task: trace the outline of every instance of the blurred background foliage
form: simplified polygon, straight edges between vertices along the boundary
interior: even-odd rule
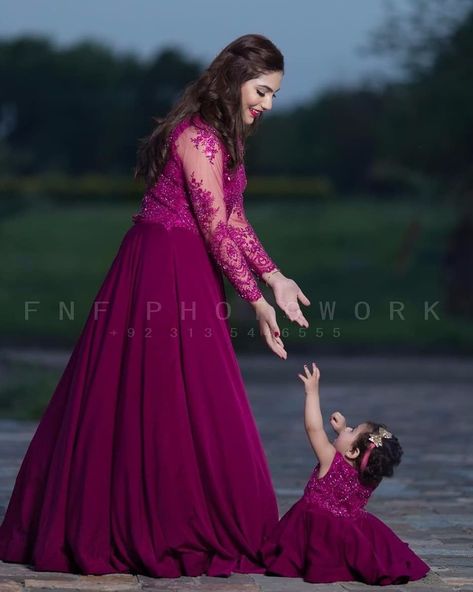
[[[306,103],[282,110],[275,105],[247,145],[247,212],[270,254],[288,276],[295,278],[313,303],[308,315],[312,327],[302,336],[294,326],[285,325],[287,347],[336,351],[443,351],[472,353],[473,283],[473,167],[473,0],[416,0],[407,14],[391,9],[382,27],[374,32],[364,51],[395,54],[404,74],[398,80],[362,82],[353,87],[332,87]],[[59,47],[44,37],[26,36],[0,41],[0,244],[2,251],[0,297],[1,343],[7,344],[73,345],[89,308],[142,196],[142,185],[132,179],[138,140],[150,132],[153,116],[162,116],[204,67],[173,46],[146,60],[114,51],[99,42],[85,41],[69,47]],[[261,339],[250,332],[255,325],[251,310],[229,290],[236,347],[262,349]],[[77,302],[74,321],[58,319],[58,300]],[[353,312],[358,301],[369,302],[371,317],[363,322]],[[335,319],[324,319],[319,304],[336,301]],[[389,316],[390,301],[403,301],[404,319]],[[38,311],[25,321],[24,302],[38,300]],[[424,318],[425,302],[438,304],[435,317]]]
[[[470,106],[473,102],[473,5],[471,0],[422,0],[414,3],[410,17],[391,14],[381,30],[375,32],[365,51],[398,53],[405,70],[404,79],[381,84],[374,82],[351,88],[331,88],[310,102],[286,110],[274,109],[250,143],[247,168],[251,174],[314,176],[327,177],[339,192],[416,190],[423,175],[430,181],[449,183],[465,175],[471,165],[473,113]],[[0,173],[9,176],[37,175],[47,173],[118,175],[130,176],[134,165],[137,139],[150,132],[153,116],[163,116],[187,85],[204,67],[175,48],[165,49],[147,61],[140,60],[131,54],[118,54],[99,42],[87,41],[66,48],[58,47],[46,38],[32,36],[0,41]]]

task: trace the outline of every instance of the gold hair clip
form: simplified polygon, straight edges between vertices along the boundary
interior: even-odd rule
[[[376,447],[379,447],[383,445],[382,439],[385,438],[389,439],[392,438],[392,434],[388,431],[381,427],[376,434],[374,433],[369,435],[369,440],[374,443]]]

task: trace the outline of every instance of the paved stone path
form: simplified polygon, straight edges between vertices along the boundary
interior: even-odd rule
[[[368,509],[380,517],[432,567],[428,578],[405,585],[389,586],[384,590],[473,591],[473,439],[472,435],[473,383],[473,365],[470,360],[435,358],[337,358],[321,357],[316,359],[321,371],[321,394],[325,415],[339,409],[354,423],[369,418],[387,423],[398,436],[404,448],[404,458],[394,477],[383,482],[369,502]],[[247,388],[269,460],[282,514],[298,499],[315,462],[305,436],[302,418],[304,395],[297,374],[309,357],[291,356],[284,362],[268,355],[255,358],[239,356]],[[161,592],[170,591],[255,592],[352,591],[373,589],[360,583],[341,583],[325,585],[306,584],[299,579],[234,574],[228,579],[203,577],[195,578],[163,579],[129,575],[83,576],[50,572],[36,572],[27,566],[0,562],[0,592],[49,590],[53,591],[138,591]],[[3,515],[22,458],[37,424],[2,420],[0,426],[0,511]],[[67,353],[41,354],[42,363],[65,365]],[[36,353],[10,351],[2,354],[24,359],[40,359]]]

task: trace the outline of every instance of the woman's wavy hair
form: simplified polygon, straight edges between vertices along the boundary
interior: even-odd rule
[[[261,115],[250,126],[244,123],[241,114],[241,85],[247,81],[266,73],[278,71],[284,72],[284,57],[277,47],[265,36],[258,34],[247,34],[236,39],[223,49],[197,79],[186,86],[179,100],[165,117],[153,117],[157,125],[150,135],[140,140],[138,150],[134,178],[143,177],[148,187],[155,183],[166,162],[169,146],[167,140],[174,127],[188,115],[199,113],[203,120],[215,128],[230,155],[229,168],[233,170],[243,161],[243,155],[239,149],[239,139],[244,144],[247,137],[253,134],[258,126]]]
[[[358,448],[360,452],[359,456],[355,460],[355,465],[359,472],[359,479],[365,485],[377,487],[384,477],[391,477],[394,471],[394,467],[400,464],[403,451],[397,438],[393,433],[392,438],[382,438],[382,446],[373,448],[369,454],[369,458],[366,467],[362,473],[360,467],[363,457],[370,444],[369,436],[373,433],[378,433],[380,428],[388,429],[385,424],[370,421],[366,421],[369,431],[361,434],[353,444],[353,448]]]

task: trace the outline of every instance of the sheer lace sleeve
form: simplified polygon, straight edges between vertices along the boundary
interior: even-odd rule
[[[263,273],[277,269],[277,266],[268,255],[247,218],[244,210],[243,195],[240,195],[238,202],[234,206],[229,219],[230,233],[233,239],[239,247],[245,258],[251,270],[261,279]]]
[[[224,154],[222,144],[211,131],[198,128],[191,125],[184,130],[177,139],[177,151],[182,161],[184,174],[186,181],[192,206],[201,232],[207,245],[208,250],[241,297],[248,301],[256,301],[262,294],[240,249],[232,237],[228,224],[228,215],[224,198],[223,179],[223,162]]]

